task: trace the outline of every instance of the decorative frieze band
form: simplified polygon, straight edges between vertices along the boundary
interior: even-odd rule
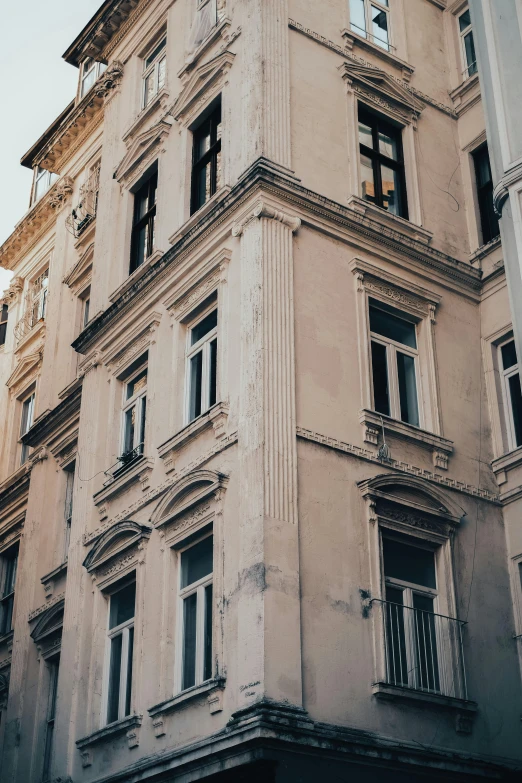
[[[65,594],[63,592],[50,599],[44,604],[30,612],[28,616],[28,621],[30,622],[41,614],[46,611],[51,607],[65,599]]]
[[[265,203],[260,200],[254,207],[250,213],[241,221],[233,225],[232,234],[235,238],[242,235],[247,225],[254,220],[264,218],[272,219],[281,223],[291,229],[292,233],[295,233],[301,225],[301,220],[296,216],[292,216]]]

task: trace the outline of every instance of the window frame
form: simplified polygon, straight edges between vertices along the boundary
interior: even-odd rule
[[[368,327],[370,358],[371,402],[372,410],[379,415],[387,416],[406,425],[422,429],[424,425],[424,415],[422,401],[422,389],[420,381],[420,362],[418,322],[414,317],[405,312],[401,311],[401,316],[389,311],[396,308],[384,307],[379,300],[369,297],[368,306]],[[414,359],[416,399],[419,423],[415,425],[402,419],[401,410],[397,358],[398,351]],[[370,320],[370,311],[372,307],[395,317],[400,318],[410,323],[415,327],[416,349],[410,347],[393,339],[371,331]],[[371,347],[372,343],[383,345],[386,349],[386,359],[389,413],[385,414],[376,410],[375,403],[375,388]]]
[[[522,447],[522,439],[520,444],[517,444],[514,420],[512,400],[509,384],[509,379],[515,375],[520,375],[519,362],[505,370],[503,366],[502,351],[502,347],[514,341],[514,337],[510,336],[497,342],[496,346],[498,361],[498,369],[500,380],[502,399],[504,410],[504,421],[507,437],[508,453]]]
[[[469,7],[465,7],[457,16],[457,30],[459,37],[459,43],[461,60],[461,64],[464,66],[461,72],[464,81],[479,72],[477,63],[473,29],[471,21],[467,27],[461,30],[460,21],[466,12],[469,12]],[[465,39],[469,35],[471,35],[471,40],[473,45],[473,49],[475,53],[475,59],[472,63],[468,63],[466,50]]]
[[[7,331],[8,317],[8,304],[4,303],[0,305],[0,347],[4,346],[6,342]]]
[[[154,252],[156,239],[155,233],[156,225],[158,184],[158,168],[156,163],[148,172],[142,180],[140,185],[133,191],[133,202],[129,274],[133,274],[139,267],[143,265]],[[139,234],[145,227],[147,231],[144,256],[142,261],[138,263]],[[147,208],[142,217],[138,217],[140,200],[146,192]],[[150,204],[151,192],[154,192],[154,202]]]
[[[30,429],[34,420],[35,399],[36,395],[36,390],[34,387],[31,391],[26,393],[20,398],[21,408],[20,422],[19,439],[21,445],[20,466],[26,463],[29,456],[30,447],[22,442],[22,438]],[[29,411],[27,418],[25,429],[24,428],[24,407],[26,403],[29,403],[28,409]]]
[[[103,72],[105,71],[107,66],[103,63],[95,60],[91,57],[87,57],[81,64],[81,69],[79,83],[79,98],[82,99],[87,95]],[[85,83],[87,79],[92,73],[94,77],[85,89]],[[90,66],[86,72],[85,67],[87,62],[92,63],[92,67]]]
[[[223,116],[221,95],[211,107],[209,111],[199,118],[192,130],[192,149],[190,214],[194,215],[198,211],[219,191],[223,183],[222,124]],[[199,190],[199,173],[208,165],[210,165],[210,189],[209,196],[202,201]],[[208,123],[210,134],[210,144],[209,149],[197,158],[197,152],[199,140],[205,137],[204,130]],[[221,160],[221,177],[219,177],[218,164]]]
[[[133,459],[128,456],[129,462],[143,455],[145,450],[147,415],[147,400],[149,364],[146,358],[136,369],[123,380],[121,416],[120,455],[122,458],[135,452]],[[136,405],[136,416],[133,439],[133,448],[129,450],[125,448],[127,437],[127,413],[133,409]],[[146,381],[145,386],[131,396],[127,398],[127,387],[145,372],[146,374]],[[143,432],[143,440],[138,440]]]
[[[54,734],[59,674],[60,654],[47,659],[46,662],[48,669],[48,695],[46,711],[44,738],[44,749],[42,775],[42,783],[47,783],[50,779],[51,767],[52,769]]]
[[[33,196],[31,200],[32,205],[36,204],[48,191],[57,179],[58,175],[37,165],[34,169]],[[43,190],[39,193],[39,187],[41,182],[43,182]]]
[[[132,679],[135,672],[134,660],[136,647],[135,638],[137,591],[137,576],[135,571],[126,577],[111,585],[105,596],[106,600],[107,623],[105,638],[105,657],[102,708],[102,726],[109,726],[133,714],[133,707],[134,689],[132,685]],[[135,583],[135,603],[133,617],[110,629],[111,602],[116,595],[132,583]],[[122,635],[122,645],[120,653],[120,671],[118,699],[118,717],[114,720],[109,722],[109,707],[111,672],[111,657],[112,639]],[[129,659],[129,642],[131,627],[133,631],[132,655]],[[127,693],[130,678],[129,712],[126,712]]]
[[[166,87],[167,81],[167,36],[165,32],[156,42],[148,48],[147,54],[143,56],[143,62],[141,104],[141,108],[144,109],[151,104],[156,96]],[[152,74],[154,82],[154,88],[150,96],[149,100],[147,100],[147,80]],[[164,70],[163,81],[160,85],[160,64],[164,62]],[[147,61],[155,52],[158,53],[147,66]]]
[[[406,182],[406,169],[403,142],[403,128],[395,125],[391,121],[368,108],[365,104],[358,102],[357,111],[357,135],[359,178],[358,188],[363,201],[381,208],[389,214],[409,221],[408,196]],[[397,172],[399,183],[398,215],[390,211],[384,204],[384,199],[382,183],[381,164]],[[375,200],[371,201],[362,195],[362,171],[361,158],[363,154],[372,162],[373,181],[375,193]],[[379,131],[382,127],[396,142],[397,154],[397,160],[386,156],[379,151]],[[358,130],[360,121],[372,129],[372,148],[361,143]]]
[[[214,636],[215,608],[215,554],[216,546],[213,528],[207,532],[201,531],[176,547],[177,565],[177,617],[176,672],[175,676],[176,692],[181,693],[201,685],[213,679]],[[182,554],[208,538],[212,538],[212,571],[200,579],[182,588],[181,584],[182,574]],[[184,668],[184,602],[193,594],[197,594],[196,614],[195,683],[183,688]],[[211,655],[211,667],[210,676],[205,679],[205,612],[206,606],[205,591],[208,586],[212,586],[212,607],[210,629]]]
[[[185,425],[196,420],[219,401],[219,374],[218,370],[219,354],[218,332],[219,328],[219,308],[218,301],[214,300],[186,323],[185,378]],[[200,402],[201,410],[197,415],[191,416],[192,398],[191,361],[200,351],[203,355],[202,362],[201,397]],[[217,313],[216,325],[193,345],[191,343],[192,330],[214,311]],[[212,357],[210,344],[216,341],[216,365],[214,394],[215,400],[211,403],[211,391],[210,383],[212,375],[211,370]]]
[[[12,632],[14,625],[14,607],[19,555],[19,545],[17,544],[3,551],[0,555],[2,569],[1,567],[2,592],[0,598],[0,638]]]
[[[471,154],[473,161],[473,168],[475,180],[475,189],[477,200],[480,222],[480,230],[482,238],[482,245],[487,244],[500,236],[499,220],[494,211],[493,200],[493,181],[487,142],[485,142],[472,150]],[[485,154],[490,177],[489,182],[483,185],[479,185],[479,157],[484,155]],[[494,233],[495,228],[496,223],[496,233]]]
[[[63,469],[66,476],[64,507],[64,535],[63,558],[63,562],[67,562],[69,548],[72,522],[72,518],[74,506],[74,489],[76,469],[76,461],[73,461]]]
[[[365,29],[361,28],[352,21],[352,0],[349,0],[350,31],[367,40],[384,51],[390,52],[394,48],[391,43],[392,38],[390,21],[391,17],[390,9],[388,0],[362,0],[364,8],[364,13]],[[386,42],[369,32],[372,28],[372,21],[371,10],[372,6],[386,14],[388,39]]]

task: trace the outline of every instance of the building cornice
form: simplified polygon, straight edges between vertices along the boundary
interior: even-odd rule
[[[100,61],[104,49],[108,44],[119,32],[132,12],[141,0],[106,0],[75,39],[62,56],[68,63],[78,67],[83,59],[88,56]]]
[[[31,428],[23,437],[23,442],[27,445],[34,447],[48,441],[53,434],[76,414],[79,412],[81,404],[82,387],[80,386],[54,408],[38,418]]]
[[[305,188],[298,182],[281,174],[267,161],[261,158],[245,173],[231,190],[225,194],[202,219],[177,240],[175,244],[108,308],[93,319],[72,344],[73,348],[80,353],[84,353],[93,346],[134,302],[155,284],[159,276],[163,276],[168,268],[179,265],[188,253],[206,239],[207,235],[226,221],[237,222],[236,212],[244,207],[246,201],[262,191],[284,200],[286,205],[291,205],[300,212],[300,220],[313,228],[315,221],[321,221],[329,232],[347,231],[376,243],[382,248],[416,261],[431,273],[435,271],[469,294],[477,298],[481,287],[481,272],[468,264],[457,260],[429,246],[425,242],[412,238],[400,229],[400,221],[394,230],[388,224],[384,225],[374,216],[362,215],[352,207],[341,204]]]

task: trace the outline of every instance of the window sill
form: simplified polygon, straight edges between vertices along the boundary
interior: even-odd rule
[[[453,103],[458,116],[459,116],[481,99],[481,94],[480,89],[478,72],[462,81],[454,90],[448,92]]]
[[[99,506],[120,492],[131,484],[140,481],[143,489],[148,489],[148,480],[154,464],[154,459],[150,458],[140,457],[124,468],[121,468],[122,472],[99,491],[93,495],[94,505]]]
[[[15,350],[15,354],[19,352],[37,337],[45,337],[46,327],[46,323],[44,318],[42,318],[17,342]]]
[[[379,700],[383,700],[416,703],[421,707],[426,704],[430,704],[436,707],[455,711],[457,715],[456,729],[458,733],[471,733],[473,719],[478,709],[477,702],[455,698],[388,684],[379,681],[372,686],[372,692]]]
[[[409,83],[411,77],[416,69],[408,63],[389,51],[368,40],[348,29],[342,29],[341,34],[345,44],[345,48],[351,52],[355,44],[366,50],[375,54],[388,63],[398,68],[402,71],[402,77],[405,82]]]
[[[491,462],[491,466],[497,482],[499,486],[507,482],[509,471],[522,465],[522,446],[517,448],[502,455]]]
[[[185,60],[185,64],[181,70],[177,74],[178,78],[182,80],[187,77],[202,56],[219,38],[223,38],[227,44],[230,37],[229,29],[232,21],[227,17],[224,17],[212,30],[189,57]]]
[[[377,222],[385,229],[390,229],[399,233],[409,240],[420,242],[425,245],[429,245],[434,234],[421,226],[419,226],[406,219],[392,214],[381,208],[374,205],[355,195],[351,195],[348,200],[348,207],[358,214],[368,218]]]
[[[216,203],[223,199],[231,190],[230,186],[225,185],[221,188],[198,210],[190,216],[190,218],[182,225],[180,229],[171,236],[168,240],[171,245],[175,245],[180,240],[210,212],[215,207]]]
[[[145,262],[132,272],[122,285],[117,288],[109,297],[109,300],[112,304],[131,288],[150,268],[157,261],[163,256],[164,251],[157,249],[147,258]]]
[[[48,573],[41,577],[41,582],[45,589],[47,585],[46,596],[49,597],[52,592],[52,590],[55,581],[66,575],[67,572],[68,562],[66,559],[64,562]]]
[[[470,256],[469,260],[471,264],[482,260],[495,250],[501,245],[501,239],[500,234],[487,243],[477,248]]]
[[[192,421],[172,437],[158,447],[158,453],[161,459],[165,460],[165,466],[167,473],[173,471],[175,458],[179,451],[190,442],[199,436],[200,433],[213,426],[215,438],[221,438],[225,436],[229,411],[229,407],[227,403],[221,402],[216,404],[197,418]]]
[[[80,751],[86,750],[99,743],[125,732],[130,733],[131,730],[141,725],[143,717],[142,715],[134,714],[123,719],[112,723],[93,733],[76,741],[76,745]]]
[[[382,428],[381,419],[385,430],[400,438],[416,443],[420,446],[431,450],[434,467],[447,471],[449,458],[453,452],[453,442],[440,436],[404,422],[396,420],[367,409],[362,409],[359,414],[359,419],[364,429],[364,441],[378,447],[379,439]]]
[[[158,704],[148,709],[149,715],[153,718],[171,712],[178,710],[202,696],[207,695],[207,699],[211,715],[222,710],[222,701],[221,696],[225,686],[226,678],[218,677],[183,691],[172,698]]]

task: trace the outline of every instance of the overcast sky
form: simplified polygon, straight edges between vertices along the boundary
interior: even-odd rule
[[[31,183],[31,171],[20,166],[20,159],[75,95],[78,70],[61,59],[62,54],[102,3],[102,0],[19,0],[5,4],[2,10],[2,23],[0,27],[0,93],[3,97],[0,128],[0,168],[3,184],[0,197],[0,244],[4,242],[28,208]],[[11,275],[0,268],[0,295]]]

